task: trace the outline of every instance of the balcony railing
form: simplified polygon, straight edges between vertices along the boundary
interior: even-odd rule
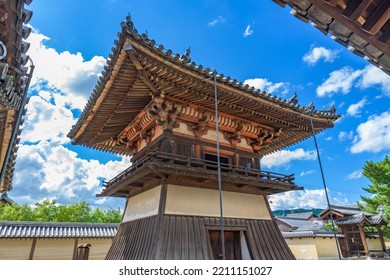
[[[216,172],[218,169],[217,162],[196,158],[189,157],[173,154],[164,153],[159,151],[152,151],[147,153],[144,157],[137,161],[133,162],[132,166],[128,168],[109,181],[103,184],[103,188],[109,188],[143,167],[148,164],[151,163],[159,164],[160,166],[181,167],[185,167],[188,169],[192,169],[196,172]],[[277,182],[287,185],[295,186],[294,180],[295,180],[294,174],[288,175],[239,166],[224,163],[220,163],[222,175],[232,175],[243,176],[257,180]]]

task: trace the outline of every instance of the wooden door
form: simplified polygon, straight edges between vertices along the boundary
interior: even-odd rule
[[[240,231],[224,231],[225,254],[225,260],[242,260],[241,248],[240,235]],[[221,240],[221,231],[217,230],[210,230],[209,233],[212,251],[214,259],[223,259],[222,253]]]

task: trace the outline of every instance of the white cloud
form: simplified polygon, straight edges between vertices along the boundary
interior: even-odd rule
[[[354,135],[353,131],[345,132],[347,131],[341,131],[338,136],[339,141],[341,142],[349,140],[352,140],[354,136]]]
[[[356,132],[357,132],[350,150],[352,153],[371,152],[375,153],[384,150],[390,149],[390,111],[382,113],[380,116],[374,115],[370,116],[366,122],[360,124],[357,128]]]
[[[49,38],[36,32],[28,36],[31,43],[29,54],[32,58],[36,67],[30,89],[30,99],[21,136],[22,141],[19,147],[13,184],[13,198],[19,203],[33,204],[34,202],[48,198],[56,198],[60,204],[72,203],[81,199],[87,201],[90,205],[108,207],[113,201],[116,209],[119,202],[112,198],[96,199],[96,194],[100,192],[101,180],[111,179],[130,165],[129,159],[111,160],[105,163],[101,163],[97,160],[81,158],[87,154],[80,151],[80,155],[64,146],[71,141],[66,136],[77,119],[73,115],[73,109],[82,109],[96,82],[105,63],[105,58],[96,56],[86,62],[80,53],[72,54],[66,51],[61,53],[44,45]],[[77,150],[83,150],[80,146]]]
[[[333,140],[333,137],[331,136],[325,138],[326,141],[330,141]]]
[[[313,66],[321,59],[322,59],[326,62],[333,62],[337,57],[337,56],[340,51],[338,50],[333,50],[327,49],[323,47],[312,47],[309,52],[304,55],[303,57],[303,61],[308,64],[308,65]]]
[[[45,46],[45,42],[51,39],[43,34],[32,32],[28,39],[31,45],[29,51],[29,55],[32,59],[36,67],[34,71],[34,75],[30,85],[38,85],[46,81],[49,87],[57,88],[67,95],[66,103],[73,108],[83,109],[88,97],[91,93],[94,86],[105,64],[105,58],[98,56],[94,56],[90,61],[85,61],[81,53],[73,54],[67,51],[60,53],[54,49]]]
[[[251,30],[251,25],[249,24],[246,28],[243,34],[243,35],[245,38],[252,35],[253,34],[253,30]]]
[[[35,145],[20,145],[18,153],[18,157],[17,166],[18,172],[15,173],[14,188],[29,193],[34,189],[41,191],[48,196],[61,197],[66,200],[84,198],[86,200],[95,196],[99,191],[100,179],[107,180],[115,176],[130,165],[130,159],[125,157],[117,161],[109,161],[104,164],[100,163],[96,160],[87,160],[81,158],[74,152],[61,145],[54,145],[46,141],[42,141]]]
[[[26,141],[36,143],[40,141],[45,141],[54,142],[58,144],[63,144],[67,143],[71,140],[66,136],[75,122],[76,121],[71,111],[61,104],[56,104],[62,102],[56,102],[56,97],[58,94],[52,92],[41,90],[38,96],[32,96],[27,107],[26,121],[22,131],[22,141]],[[53,98],[54,99],[53,104],[49,101]]]
[[[274,93],[278,92],[282,94],[286,94],[288,91],[288,83],[281,82],[275,83],[269,81],[265,78],[255,78],[251,79],[246,79],[243,83],[266,92],[271,94]]]
[[[369,65],[364,68],[360,70],[355,70],[347,66],[335,71],[331,72],[328,79],[318,86],[316,92],[319,97],[329,96],[329,97],[336,93],[340,92],[344,94],[348,94],[353,86],[355,86],[361,89],[366,89],[371,87],[378,86],[381,90],[384,95],[390,97],[390,76],[387,75],[382,71],[376,67],[371,65]]]
[[[346,174],[346,179],[350,180],[354,179],[358,179],[362,177],[362,170],[357,170],[353,172],[347,175]]]
[[[278,151],[269,155],[268,155],[261,159],[261,163],[262,167],[270,168],[284,166],[288,165],[291,161],[298,160],[315,160],[317,157],[315,151],[305,151],[301,148],[297,148],[299,149],[291,150],[284,150]]]
[[[300,176],[305,176],[315,173],[315,170],[309,170],[307,171],[302,171],[300,174]]]
[[[298,175],[301,176],[301,177],[309,175],[315,173],[316,171],[312,169],[313,170],[302,171],[301,174]]]
[[[378,86],[380,87],[383,94],[390,97],[390,76],[386,74],[381,70],[378,68],[371,65],[365,67],[363,71],[364,71],[358,85],[360,87],[363,89],[366,89],[373,86]]]
[[[324,189],[315,189],[313,190],[291,191],[273,195],[269,196],[269,201],[273,202],[269,204],[273,210],[281,209],[302,208],[327,208],[327,203]],[[328,188],[328,193],[330,197],[331,203],[337,205],[348,203],[345,197],[332,197],[331,193]],[[342,203],[339,202],[342,201]]]
[[[331,96],[335,93],[342,91],[343,95],[349,93],[354,81],[362,74],[360,70],[355,71],[349,67],[343,67],[342,69],[331,72],[329,78],[317,88],[316,93],[317,91],[317,96],[322,97],[327,96],[325,95]]]
[[[226,21],[222,16],[218,16],[217,18],[209,22],[208,21],[208,26],[214,26],[218,24],[225,23]]]
[[[360,113],[362,108],[367,104],[367,100],[368,99],[364,98],[362,100],[357,103],[353,104],[350,105],[347,110],[347,114],[353,116],[354,116]]]

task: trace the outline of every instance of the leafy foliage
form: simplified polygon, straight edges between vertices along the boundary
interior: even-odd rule
[[[26,204],[20,206],[16,204],[0,206],[0,220],[5,221],[29,221],[52,222],[72,222],[95,223],[119,223],[121,219],[121,215],[120,211],[111,209],[107,210],[93,209],[89,204],[84,201],[75,203],[68,205],[58,205],[56,199],[50,200],[48,199],[41,202],[35,202],[34,207],[32,207]]]
[[[371,213],[378,214],[378,209],[382,209],[382,216],[387,223],[387,226],[382,228],[384,233],[384,237],[390,238],[390,170],[390,159],[386,155],[383,161],[377,162],[368,161],[363,168],[363,175],[372,183],[366,188],[362,188],[372,196],[362,196],[361,198],[364,203],[360,204],[359,205],[362,210]]]
[[[333,231],[333,227],[332,222],[329,222],[325,224],[324,227],[329,230],[332,231]],[[339,232],[338,226],[336,225],[333,226],[336,228],[334,228],[336,232]]]

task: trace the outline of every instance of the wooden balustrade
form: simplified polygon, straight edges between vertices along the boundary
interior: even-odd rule
[[[217,162],[203,159],[189,157],[157,151],[152,151],[147,153],[144,157],[136,161],[128,168],[109,181],[104,183],[102,187],[107,188],[122,180],[125,177],[143,167],[149,163],[161,164],[163,166],[168,166],[177,167],[182,166],[189,169],[192,168],[194,172],[215,172],[215,174],[218,170]],[[288,175],[256,169],[228,164],[224,163],[220,163],[220,167],[222,175],[231,174],[233,175],[257,178],[257,180],[274,181],[294,185],[295,178],[293,174]]]

